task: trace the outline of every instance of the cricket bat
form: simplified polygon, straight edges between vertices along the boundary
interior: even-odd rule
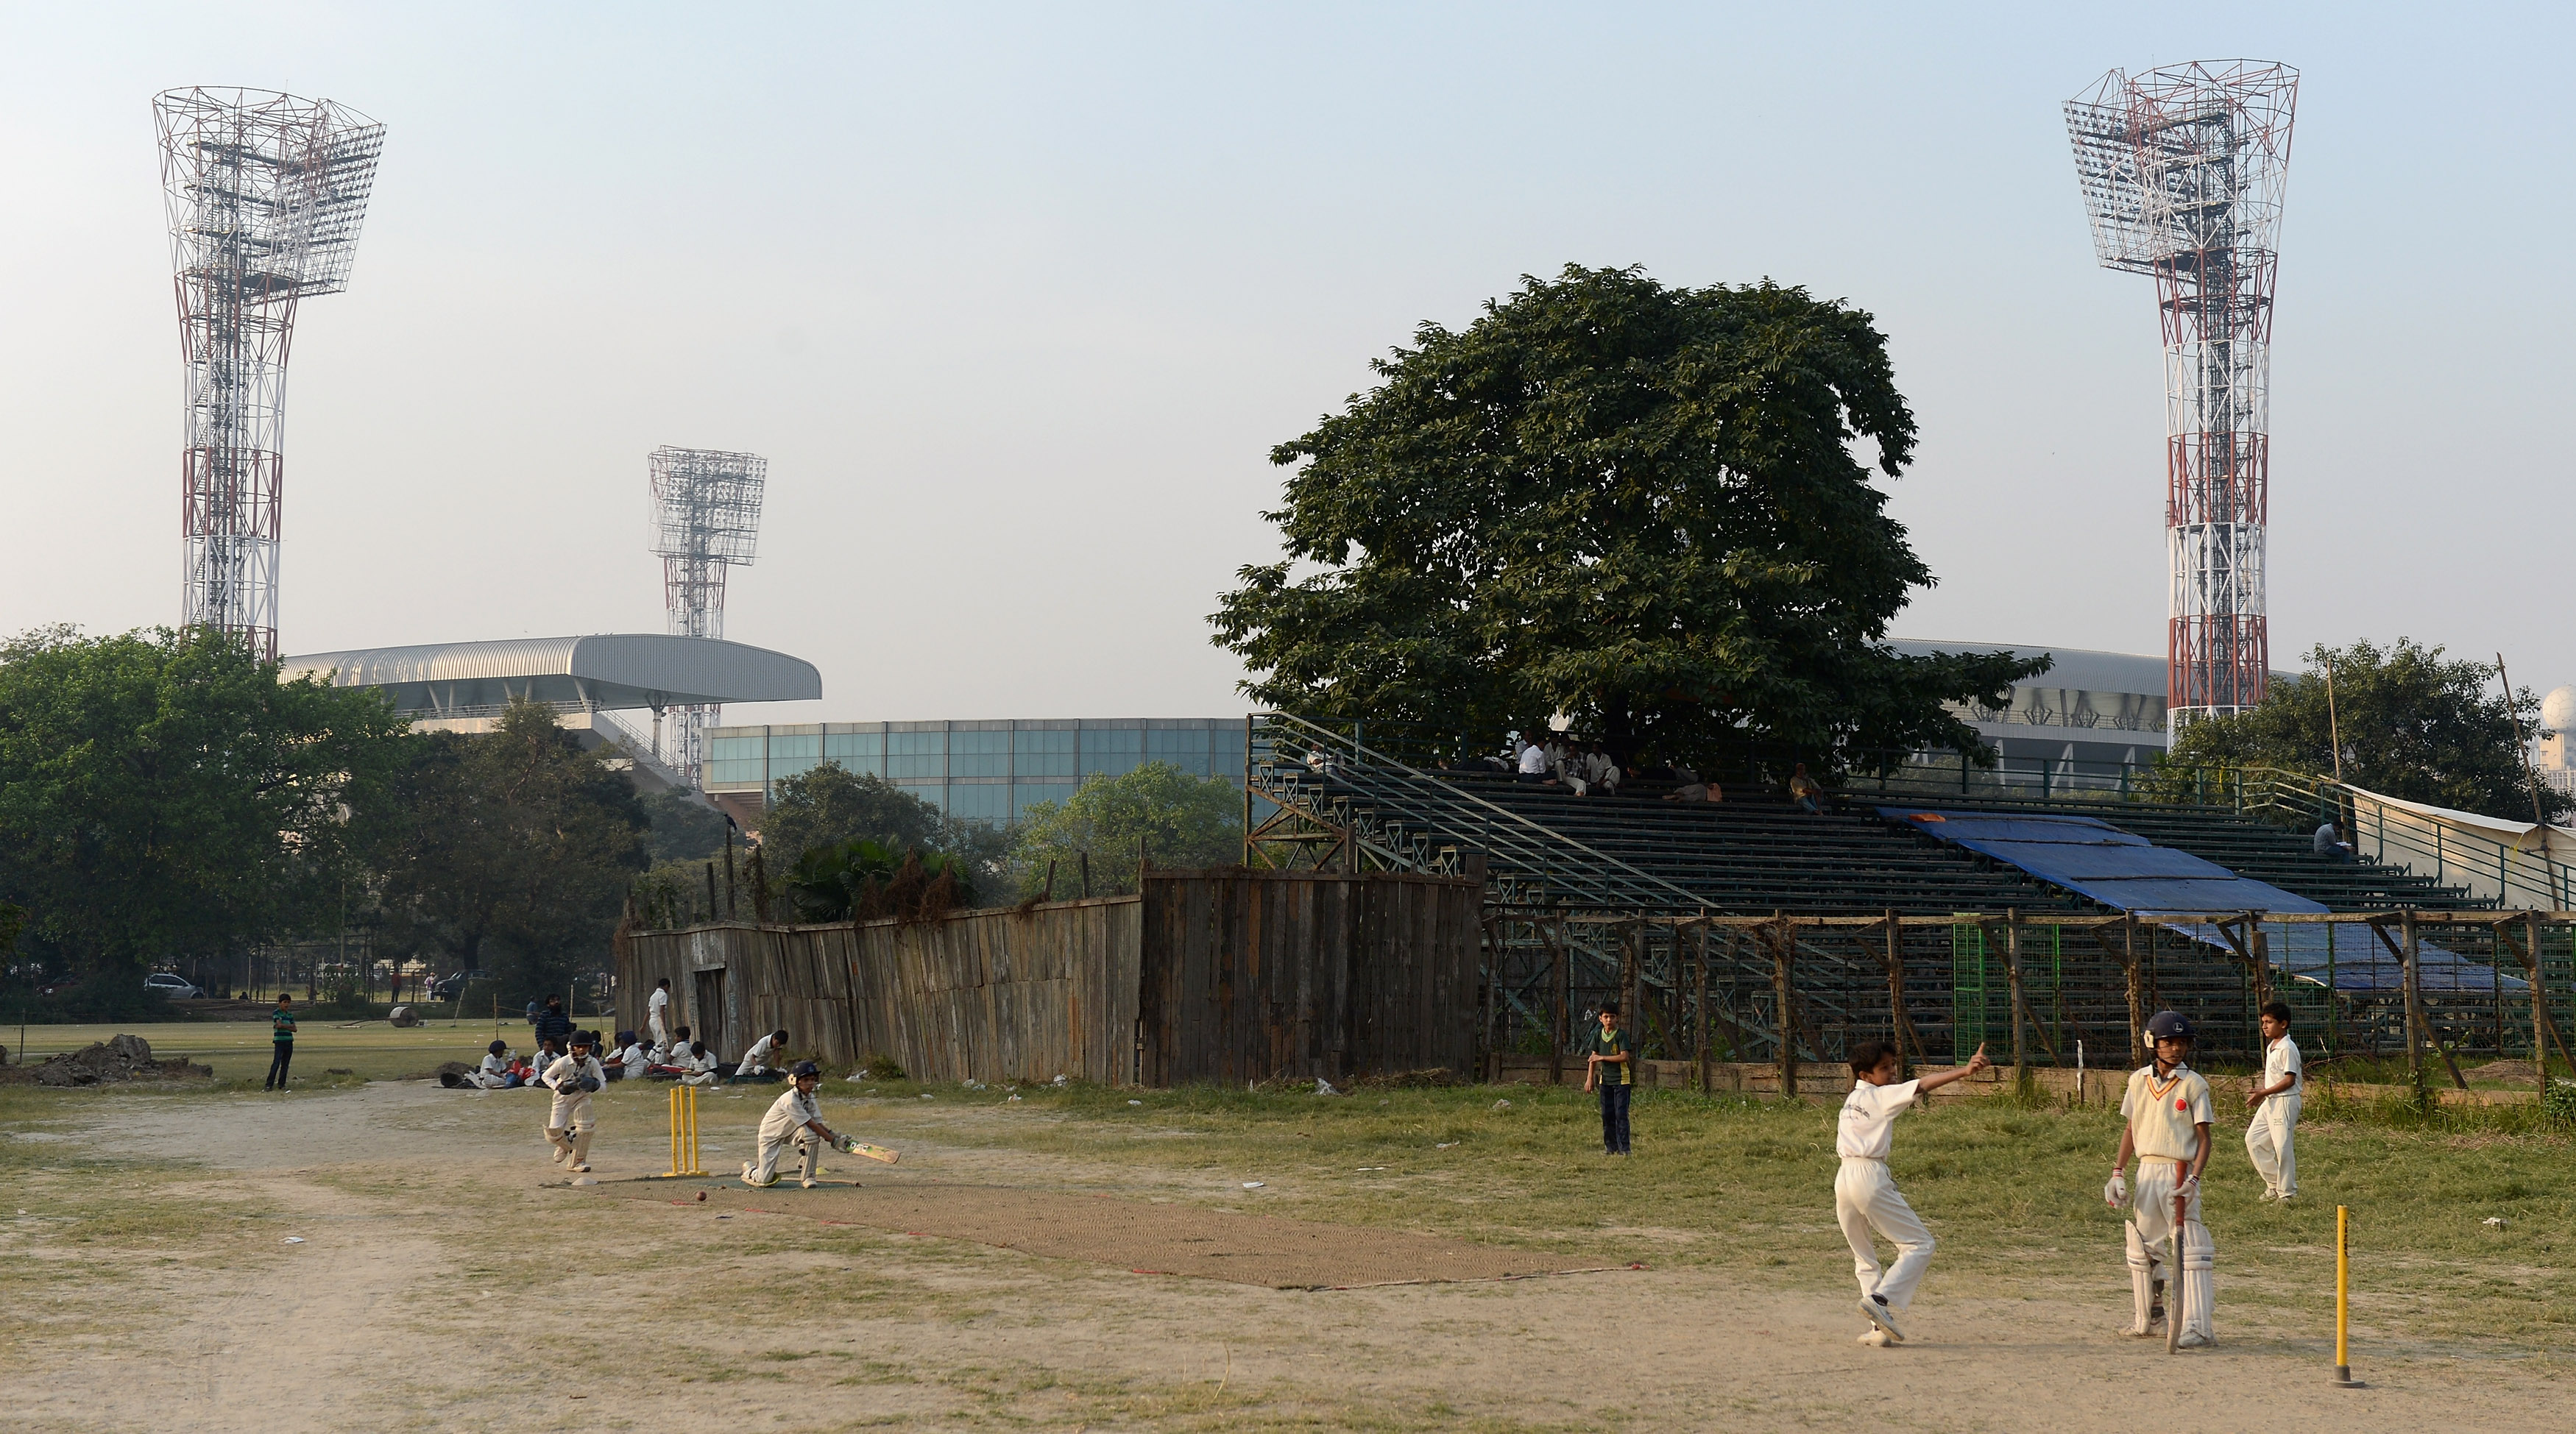
[[[890,1165],[898,1163],[900,1156],[899,1150],[862,1142],[845,1137],[840,1148],[846,1153],[855,1154],[882,1163]]]

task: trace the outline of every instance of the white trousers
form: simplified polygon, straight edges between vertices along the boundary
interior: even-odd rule
[[[2168,1319],[2173,1317],[2177,1276],[2187,1276],[2181,1307],[2185,1330],[2214,1339],[2214,1242],[2202,1218],[2200,1194],[2196,1186],[2186,1205],[2182,1244],[2183,1271],[2170,1269],[2168,1239],[2172,1232],[2173,1198],[2183,1167],[2168,1159],[2151,1157],[2140,1160],[2134,1189],[2132,1218],[2126,1223],[2126,1260],[2133,1280],[2134,1332],[2144,1334],[2149,1330],[2153,1278],[2166,1279]]]
[[[576,1088],[569,1095],[559,1091],[552,1098],[546,1133],[550,1142],[568,1153],[576,1166],[587,1164],[587,1155],[596,1130],[591,1095]]]
[[[648,1023],[653,1045],[657,1048],[666,1047],[669,1039],[665,1024],[661,1012],[657,1010],[649,1014]]]
[[[2268,1192],[2276,1196],[2291,1196],[2297,1193],[2294,1133],[2302,1108],[2302,1096],[2295,1090],[2267,1098],[2253,1111],[2246,1137],[2246,1147],[2252,1163],[2265,1182]]]
[[[1855,1157],[1843,1158],[1834,1186],[1837,1220],[1854,1257],[1855,1273],[1863,1296],[1882,1295],[1893,1309],[1906,1309],[1935,1249],[1935,1239],[1898,1190],[1884,1161]],[[1873,1233],[1886,1237],[1897,1249],[1897,1258],[1883,1273],[1875,1251]]]
[[[823,1141],[809,1130],[800,1127],[792,1136],[761,1142],[753,1169],[746,1183],[758,1186],[769,1185],[776,1177],[776,1168],[781,1158],[792,1144],[801,1157],[801,1178],[809,1180],[817,1176]]]

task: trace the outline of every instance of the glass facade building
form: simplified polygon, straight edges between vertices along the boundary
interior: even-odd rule
[[[1120,776],[1149,761],[1164,761],[1194,775],[1243,784],[1247,721],[1238,717],[1207,719],[1088,719],[884,722],[718,727],[709,729],[705,789],[712,796],[766,799],[776,781],[805,772],[827,760],[855,773],[877,774],[953,816],[1006,825],[1016,823],[1031,803],[1068,799],[1086,776]]]

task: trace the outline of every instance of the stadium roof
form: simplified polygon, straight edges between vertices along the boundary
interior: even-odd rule
[[[282,661],[282,677],[309,675],[335,686],[380,688],[406,713],[466,716],[494,713],[513,699],[525,698],[567,709],[631,709],[695,704],[805,700],[821,697],[820,673],[812,664],[782,653],[719,639],[653,634],[607,634],[363,649],[289,657]]]

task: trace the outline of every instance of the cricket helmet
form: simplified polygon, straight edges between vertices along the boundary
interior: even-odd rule
[[[2166,1010],[2153,1015],[2146,1024],[2146,1035],[2150,1041],[2169,1039],[2191,1040],[2195,1034],[2192,1023],[2178,1011]]]
[[[795,1068],[793,1073],[797,1078],[810,1077],[820,1078],[821,1072],[815,1062],[808,1060],[799,1063]]]

